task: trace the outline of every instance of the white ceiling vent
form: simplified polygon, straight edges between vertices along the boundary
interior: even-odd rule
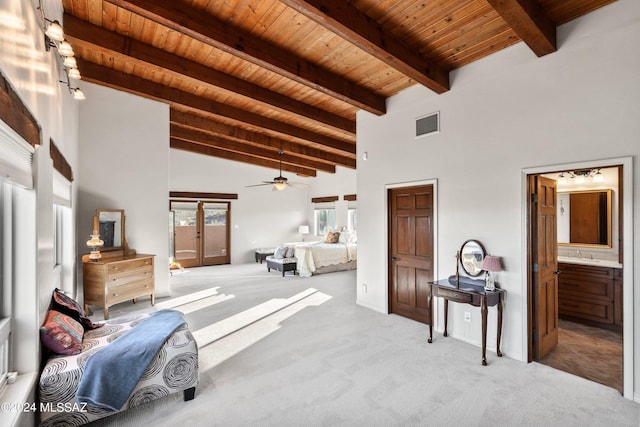
[[[439,112],[435,112],[425,116],[420,117],[416,119],[416,137],[419,137],[439,132]]]

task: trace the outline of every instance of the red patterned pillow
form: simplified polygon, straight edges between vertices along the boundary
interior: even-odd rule
[[[42,342],[48,349],[57,354],[74,355],[80,353],[82,346],[82,342],[84,331],[83,326],[71,317],[54,310],[50,310],[47,314],[45,322],[40,329],[40,333]]]
[[[83,325],[85,329],[95,329],[104,325],[101,323],[94,323],[88,318],[80,305],[74,300],[68,296],[62,291],[57,288],[53,292],[51,308],[69,316]]]

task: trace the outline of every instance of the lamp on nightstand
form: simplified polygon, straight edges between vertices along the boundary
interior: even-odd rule
[[[485,291],[493,291],[496,289],[494,279],[490,272],[497,272],[502,271],[500,257],[488,255],[484,257],[481,267],[481,269],[486,271],[485,282]]]
[[[302,241],[304,241],[304,236],[308,234],[309,234],[310,230],[308,225],[300,225],[298,228],[298,234],[301,234],[302,236]]]

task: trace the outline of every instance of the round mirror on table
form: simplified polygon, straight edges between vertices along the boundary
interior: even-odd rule
[[[478,277],[483,271],[481,267],[486,253],[485,249],[479,241],[471,239],[464,242],[460,250],[460,264],[464,272],[471,277]]]

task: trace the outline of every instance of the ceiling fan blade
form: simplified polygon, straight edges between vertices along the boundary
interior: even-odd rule
[[[265,182],[261,184],[251,185],[245,186],[245,188],[254,187],[270,185],[274,184],[271,182]]]
[[[309,189],[309,185],[304,183],[292,182],[290,182],[287,184],[295,188],[308,189]]]

